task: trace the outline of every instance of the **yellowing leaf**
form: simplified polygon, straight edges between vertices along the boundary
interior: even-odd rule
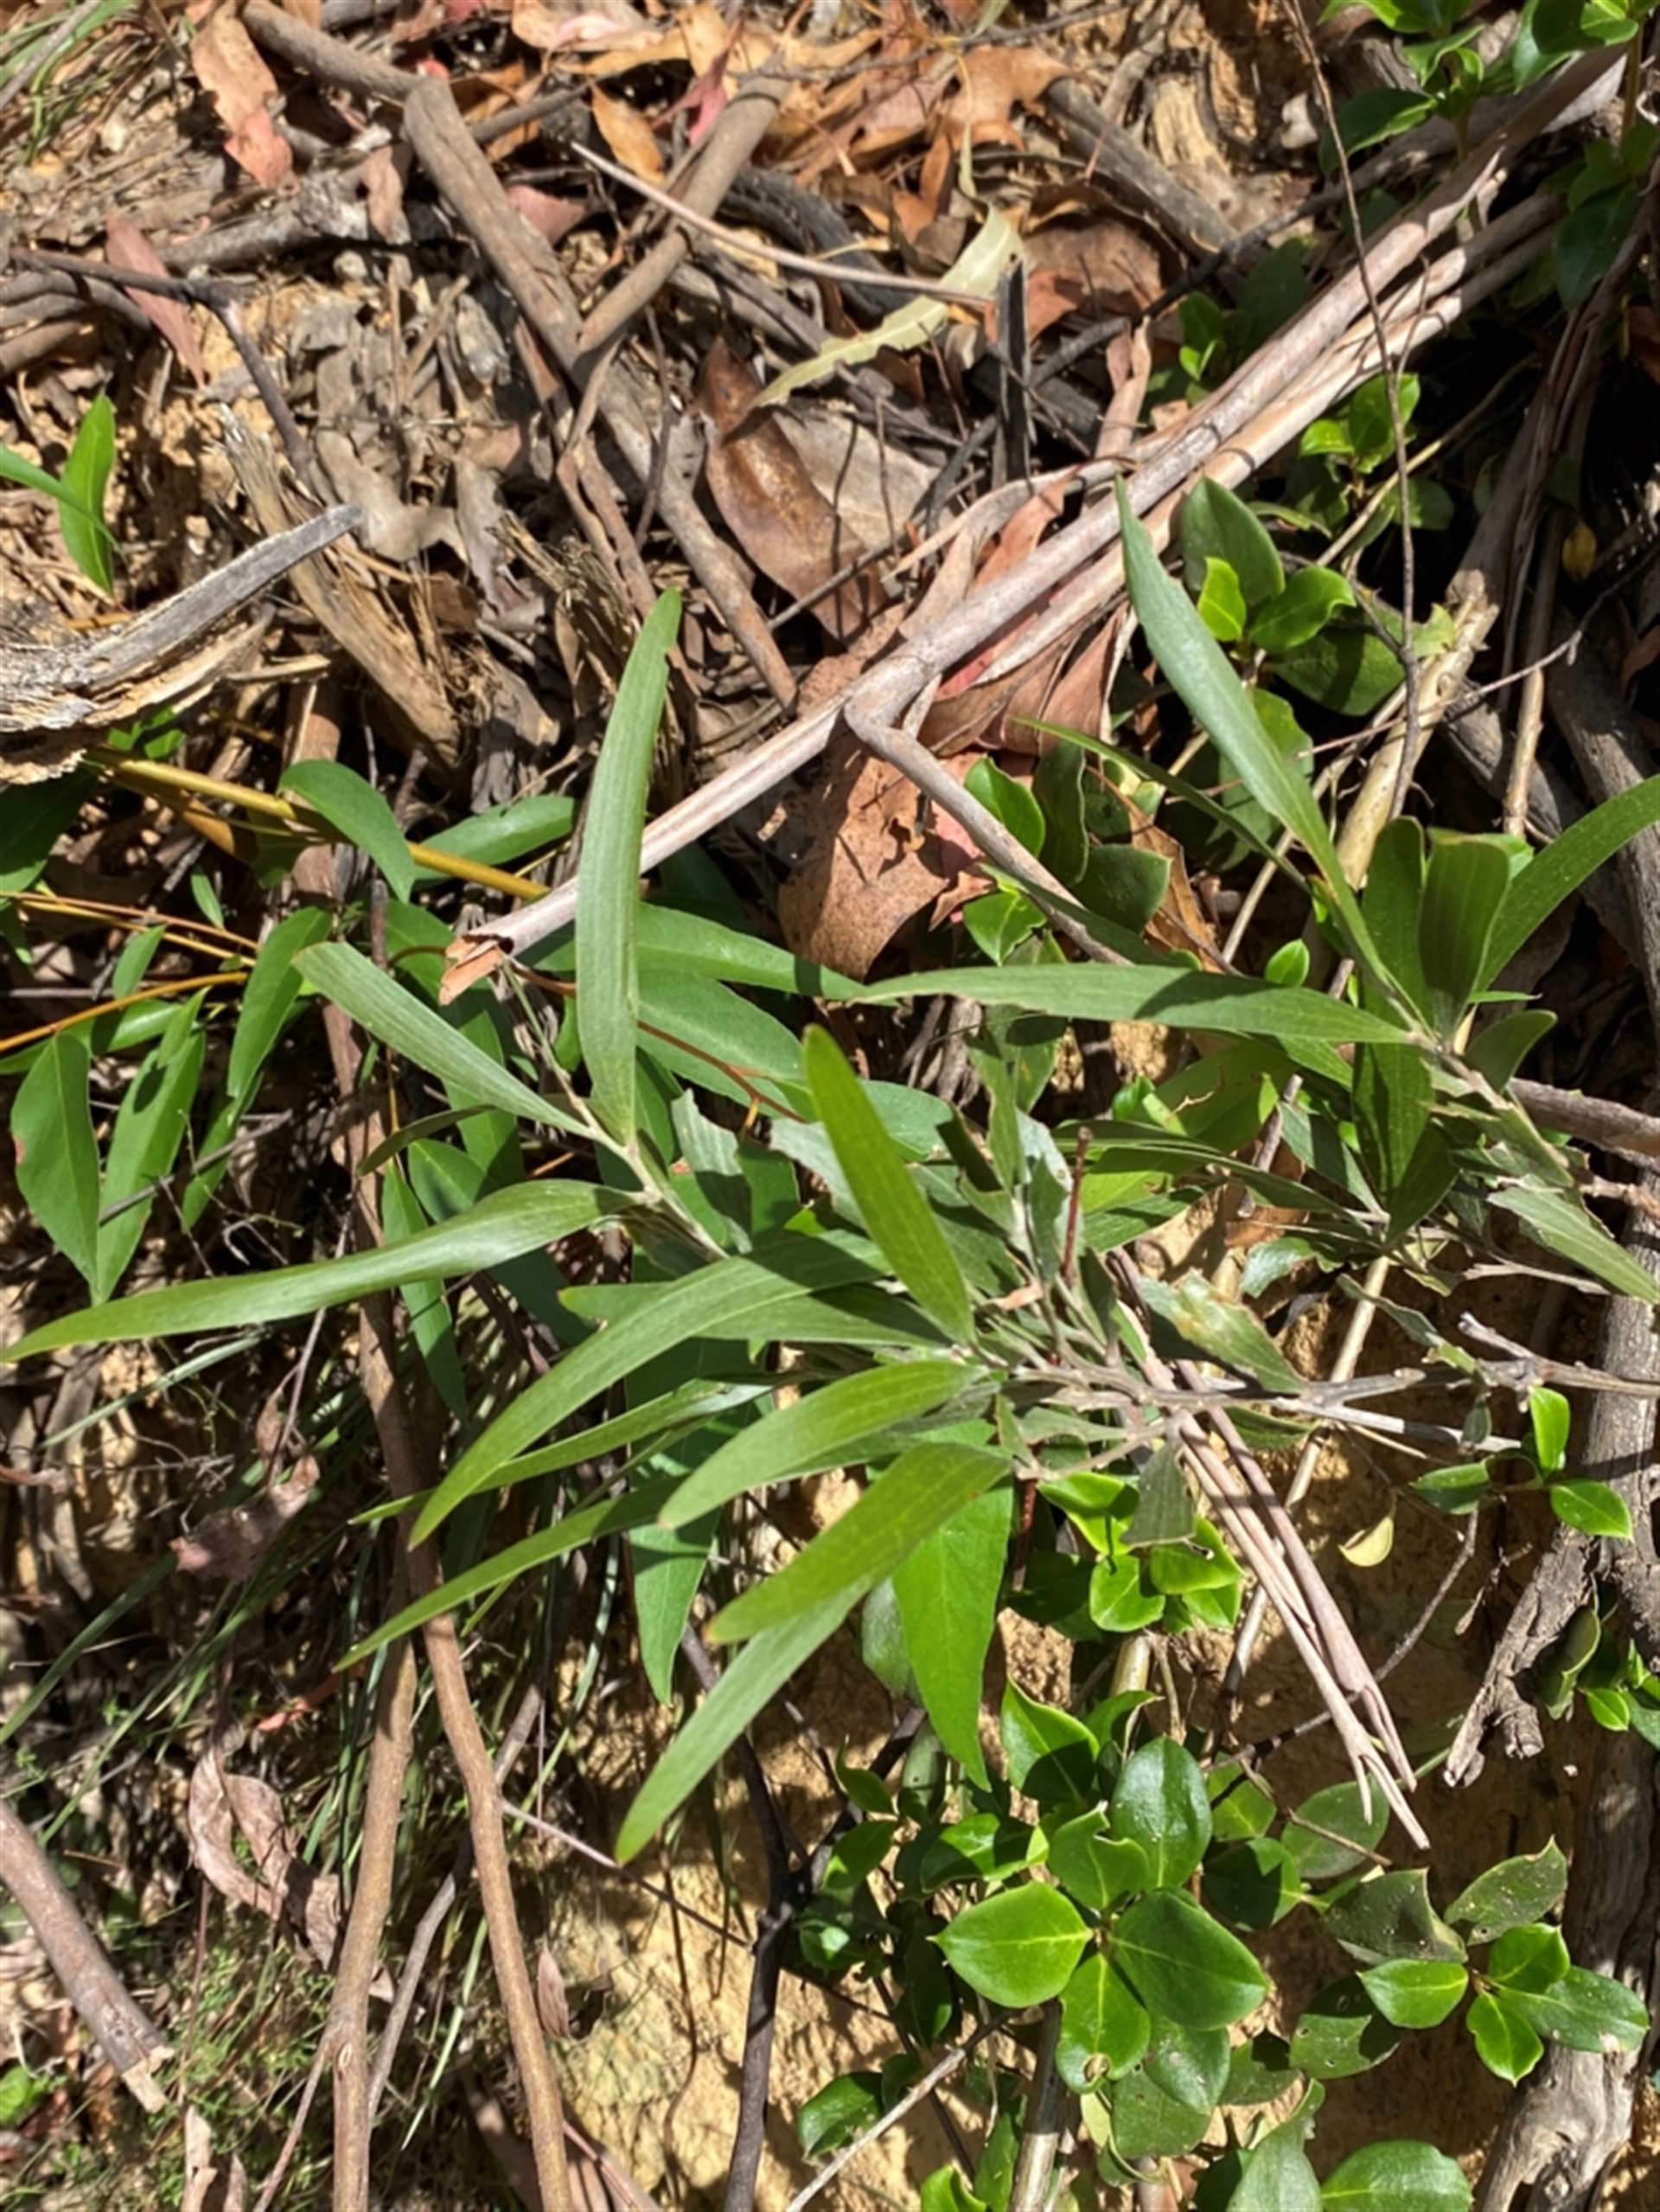
[[[1588,578],[1595,564],[1598,550],[1597,538],[1588,524],[1580,520],[1569,533],[1563,546],[1561,565],[1567,574],[1575,582],[1583,582]]]
[[[920,297],[903,304],[872,331],[846,339],[833,340],[812,358],[783,372],[761,390],[757,406],[775,405],[795,391],[826,377],[837,367],[861,365],[885,348],[898,351],[915,349],[926,342],[945,325],[949,310],[945,301]],[[941,281],[942,289],[990,299],[1003,270],[1018,255],[1020,239],[1002,213],[994,210]]]
[[[1354,1565],[1362,1569],[1376,1567],[1385,1561],[1392,1550],[1395,1529],[1395,1512],[1392,1506],[1382,1518],[1368,1529],[1338,1547],[1343,1557]]]

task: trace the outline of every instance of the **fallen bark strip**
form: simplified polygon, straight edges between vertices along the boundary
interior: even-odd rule
[[[1473,152],[1417,207],[1399,216],[1367,253],[1367,278],[1352,268],[1201,406],[1178,435],[1143,442],[1125,466],[1133,508],[1152,517],[1204,473],[1236,483],[1259,468],[1344,391],[1345,376],[1371,374],[1371,323],[1366,288],[1385,294],[1460,217],[1474,197],[1504,176],[1515,157],[1606,65],[1587,54],[1550,81],[1492,141]],[[650,825],[641,857],[647,872],[814,760],[844,714],[856,709],[865,725],[897,726],[923,688],[1059,591],[1070,592],[1069,623],[1105,611],[1110,574],[1089,567],[1117,539],[1116,506],[1105,500],[1039,547],[1025,562],[914,634],[898,653],[871,668],[838,700],[792,724],[759,751]],[[503,957],[520,954],[573,917],[579,892],[579,873],[543,900],[456,939],[448,956],[469,981]],[[1446,266],[1446,286],[1433,321],[1405,306],[1399,342],[1417,342],[1465,310],[1456,278],[1478,244],[1472,240]],[[1016,652],[1033,655],[1057,635],[1057,613],[1022,634]],[[1528,258],[1535,249],[1525,238],[1513,251]],[[1333,353],[1346,343],[1356,349],[1346,361]],[[1288,407],[1285,395],[1299,387],[1297,404]]]

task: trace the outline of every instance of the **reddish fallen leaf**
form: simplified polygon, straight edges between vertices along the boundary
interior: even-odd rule
[[[814,482],[776,411],[752,409],[760,386],[750,369],[718,338],[700,368],[697,391],[699,406],[712,426],[706,465],[711,491],[727,526],[756,567],[798,600],[818,591],[812,611],[830,635],[844,643],[865,628],[886,601],[879,583],[867,568],[826,592],[827,580],[852,561],[864,558],[866,549]]]
[[[557,246],[588,212],[582,202],[549,195],[525,183],[508,186],[506,195],[508,202],[528,225],[550,246]]]
[[[210,97],[227,132],[226,147],[231,157],[262,185],[272,186],[285,182],[292,169],[292,151],[276,131],[267,104],[277,96],[277,83],[238,16],[222,6],[207,17],[190,41],[188,50],[193,74]]]
[[[171,347],[198,387],[205,386],[210,378],[188,305],[181,300],[135,288],[127,293]],[[161,278],[171,274],[145,233],[128,218],[113,212],[105,218],[105,256],[112,265]]]

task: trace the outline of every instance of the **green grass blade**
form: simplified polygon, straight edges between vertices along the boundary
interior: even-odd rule
[[[635,1057],[639,998],[637,929],[639,861],[650,775],[667,681],[667,656],[678,633],[680,597],[672,591],[663,595],[645,623],[629,657],[603,742],[586,818],[575,934],[578,1024],[595,1114],[613,1139],[625,1147],[632,1142],[635,1127]]]
[[[672,1491],[677,1478],[669,1476],[578,1509],[552,1525],[492,1556],[410,1604],[345,1653],[337,1663],[342,1672],[444,1612],[456,1610],[585,1544],[649,1525]]]
[[[827,1032],[810,1027],[802,1049],[808,1084],[868,1233],[923,1310],[960,1345],[974,1342],[974,1320],[966,1283],[946,1239],[880,1117]]]

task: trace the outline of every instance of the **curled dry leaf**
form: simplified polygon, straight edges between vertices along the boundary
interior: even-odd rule
[[[187,2106],[184,2119],[185,2171],[182,2212],[242,2212],[246,2201],[247,2177],[240,2159],[233,2152],[227,2164],[215,2157],[210,2125],[194,2106]]]
[[[667,173],[661,149],[646,117],[626,100],[614,98],[596,86],[591,97],[593,118],[615,159],[631,173],[656,188],[663,184]]]
[[[783,425],[775,414],[752,406],[760,387],[746,365],[718,338],[705,359],[698,382],[698,401],[712,428],[706,458],[707,478],[717,505],[741,547],[757,569],[797,599],[819,592],[812,611],[832,636],[843,643],[864,629],[885,602],[882,587],[867,568],[825,592],[829,578],[866,554],[866,549],[814,483]]]
[[[212,99],[227,132],[227,151],[259,183],[271,186],[284,182],[292,170],[292,154],[287,144],[276,131],[267,104],[276,98],[277,83],[238,16],[221,6],[197,29],[188,47],[193,73]]]
[[[127,294],[173,348],[199,388],[208,382],[209,375],[188,305],[183,301],[135,288]],[[112,265],[161,278],[171,274],[145,233],[128,218],[112,211],[105,221],[106,256]]]
[[[324,1971],[333,1971],[342,1923],[340,1887],[335,1876],[318,1875],[302,1857],[298,1834],[287,1827],[278,1792],[258,1777],[233,1773],[227,1763],[246,1740],[239,1724],[230,1721],[216,1729],[192,1773],[186,1809],[194,1862],[220,1895],[285,1927]],[[246,1844],[254,1871],[237,1854],[238,1835]],[[380,1990],[390,1994],[389,1979],[380,1976]]]

